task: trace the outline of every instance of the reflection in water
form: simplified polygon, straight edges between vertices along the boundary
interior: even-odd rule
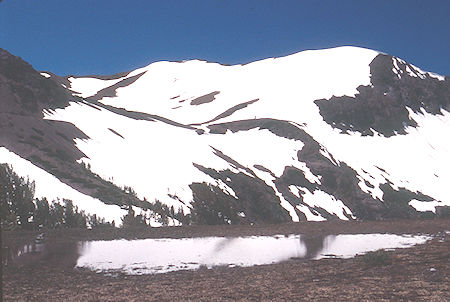
[[[4,263],[8,266],[20,266],[45,264],[54,266],[72,268],[76,266],[78,258],[80,257],[82,249],[85,244],[84,242],[54,242],[50,241],[45,243],[39,242],[35,242],[18,247],[18,246],[9,247],[6,252]]]
[[[41,263],[67,267],[81,267],[100,272],[121,272],[129,274],[141,274],[162,273],[186,269],[193,270],[203,267],[228,266],[249,266],[275,263],[285,261],[292,258],[317,259],[328,257],[348,258],[366,252],[381,249],[403,248],[426,242],[431,237],[423,236],[403,236],[388,234],[366,234],[358,235],[316,236],[295,235],[259,236],[230,238],[218,237],[170,239],[117,240],[63,243],[51,242],[29,244],[9,252],[8,264],[19,265],[27,265]]]
[[[302,258],[309,259],[314,259],[321,251],[322,250],[326,240],[333,240],[334,236],[326,236],[322,235],[318,236],[304,235],[300,237],[300,244],[305,246],[306,250],[305,256]]]

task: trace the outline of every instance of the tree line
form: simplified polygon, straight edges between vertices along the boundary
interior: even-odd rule
[[[88,214],[74,206],[73,201],[68,199],[60,199],[49,202],[46,197],[39,199],[35,197],[35,182],[27,178],[18,176],[8,164],[0,164],[0,222],[3,230],[13,230],[22,229],[27,230],[63,228],[82,228],[115,227],[116,225],[114,221],[110,223],[103,218],[93,215]],[[184,224],[191,224],[191,218],[189,214],[186,215],[181,207],[177,212],[173,206],[169,207],[157,200],[152,203],[147,203],[145,197],[144,200],[151,211],[149,215],[141,213],[137,215],[131,205],[122,206],[128,211],[121,219],[121,227],[135,227],[150,226],[151,219],[159,223],[163,226],[168,226],[172,218]],[[137,195],[133,188],[125,186],[122,190],[126,193],[136,197]]]
[[[0,164],[0,214],[1,226],[3,230],[15,230],[19,229],[32,230],[46,228],[94,228],[102,226],[114,226],[114,222],[110,223],[95,215],[86,214],[83,210],[79,210],[78,207],[73,205],[73,201],[68,199],[56,200],[50,202],[45,198],[40,199],[34,198],[35,192],[35,183],[27,178],[18,176],[8,164]]]
[[[18,229],[33,230],[45,228],[49,229],[60,228],[82,228],[115,227],[115,222],[108,223],[104,218],[88,214],[74,205],[72,200],[66,199],[60,199],[49,202],[46,198],[35,199],[35,182],[27,178],[18,176],[8,164],[0,164],[0,222],[3,230],[14,230]],[[191,213],[184,213],[182,207],[175,209],[164,204],[157,200],[150,204],[144,197],[144,205],[150,210],[150,214],[141,213],[137,215],[129,203],[121,206],[128,211],[121,219],[121,227],[135,227],[150,226],[150,220],[155,221],[166,227],[174,220],[179,222],[183,225],[200,224],[236,224],[243,223],[243,219],[236,214],[241,210],[236,201],[230,202],[230,197],[223,193],[220,188],[204,183],[197,183],[190,186],[194,193],[191,209]],[[125,193],[137,197],[136,192],[130,187],[125,186],[121,190]]]

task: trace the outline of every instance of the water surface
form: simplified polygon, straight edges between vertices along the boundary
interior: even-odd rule
[[[10,249],[5,260],[7,265],[25,265],[48,264],[57,266],[86,268],[98,272],[108,273],[145,274],[163,273],[181,270],[195,270],[202,267],[209,268],[220,266],[232,267],[237,266],[250,266],[277,263],[292,259],[351,258],[356,255],[380,249],[386,249],[405,248],[424,243],[432,237],[420,236],[384,234],[359,234],[357,235],[337,235],[319,236],[291,235],[236,237],[216,237],[169,239],[116,240],[106,241],[91,241],[59,243],[38,241],[15,249]]]
[[[388,234],[364,234],[356,235],[304,236],[300,235],[278,236],[260,236],[231,238],[217,237],[174,239],[159,239],[96,241],[89,242],[85,245],[81,256],[78,260],[77,266],[101,272],[118,271],[129,274],[143,274],[162,273],[180,270],[194,270],[203,267],[210,268],[220,266],[248,266],[277,263],[293,258],[318,259],[329,257],[348,258],[370,251],[381,249],[405,248],[418,244],[424,243],[431,237],[425,236],[404,236]]]

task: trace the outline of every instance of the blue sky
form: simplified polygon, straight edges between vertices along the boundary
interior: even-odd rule
[[[366,47],[398,56],[425,70],[450,76],[450,0],[356,0],[352,1],[340,0],[312,1],[290,0],[159,0],[131,0],[125,1],[81,0],[73,1],[51,0],[3,0],[0,4],[0,46],[32,64],[37,70],[48,70],[60,75],[111,74],[144,66],[154,61],[169,60],[202,59],[227,64],[246,63],[263,58],[281,56],[308,49],[316,49],[347,45]]]

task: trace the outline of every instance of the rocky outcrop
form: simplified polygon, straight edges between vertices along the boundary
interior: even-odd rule
[[[405,127],[418,125],[415,121],[410,118],[408,108],[417,113],[423,111],[433,114],[441,114],[442,109],[450,111],[450,79],[441,80],[417,69],[412,65],[388,55],[379,54],[370,64],[371,76],[371,85],[358,87],[359,94],[354,97],[345,96],[339,97],[333,97],[327,100],[323,99],[315,101],[325,121],[332,126],[345,132],[352,131],[359,132],[363,135],[374,135],[372,129],[387,137],[397,134],[405,134]]]

